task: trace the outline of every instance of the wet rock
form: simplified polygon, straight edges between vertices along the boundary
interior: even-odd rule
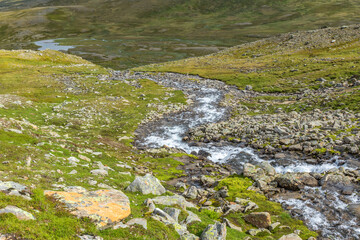
[[[290,190],[297,191],[301,189],[305,186],[309,186],[313,187],[318,186],[318,182],[317,179],[312,176],[308,173],[286,173],[276,177],[275,180],[278,184],[281,187]]]
[[[274,167],[270,165],[271,164],[265,161],[264,161],[260,163],[259,166],[261,168],[270,176],[272,176],[276,175],[276,171]]]
[[[159,195],[163,194],[167,191],[166,190],[161,184],[159,180],[152,175],[151,174],[147,174],[143,177],[139,176],[126,188],[127,191],[134,192],[140,192],[143,194],[150,194]]]
[[[285,235],[280,238],[279,240],[302,240],[297,234],[293,233],[291,234]]]
[[[348,207],[348,208],[356,217],[360,219],[360,204],[350,204]]]
[[[247,215],[244,217],[245,221],[259,228],[268,228],[271,224],[271,217],[269,213],[267,212],[256,212]]]
[[[331,173],[327,173],[321,180],[321,184],[324,189],[334,190],[338,190],[343,191],[343,190],[352,191],[352,190],[357,187],[352,183],[353,178],[346,176],[341,173],[337,172],[329,172]]]
[[[65,207],[70,210],[71,213],[78,217],[88,217],[100,228],[107,228],[130,215],[131,212],[130,207],[130,202],[127,196],[122,192],[118,190],[107,190],[87,191],[86,189],[79,187],[71,187],[64,191],[46,191],[44,192],[46,196],[50,196],[65,204]]]
[[[135,218],[133,219],[132,219],[126,223],[126,225],[131,226],[136,224],[142,226],[146,231],[147,229],[147,220],[143,218]]]
[[[180,207],[185,209],[188,208],[196,208],[196,206],[194,204],[187,201],[186,201],[184,197],[175,194],[174,196],[160,196],[152,199],[152,201],[156,204],[171,206],[176,206],[174,205],[180,206]]]
[[[0,214],[12,214],[16,216],[19,220],[36,220],[34,216],[30,213],[19,208],[18,207],[9,205],[4,208],[0,209]]]
[[[201,239],[204,240],[226,240],[226,235],[227,233],[226,228],[226,224],[224,223],[222,224],[218,222],[216,222],[216,223],[212,225],[208,225],[201,235]]]

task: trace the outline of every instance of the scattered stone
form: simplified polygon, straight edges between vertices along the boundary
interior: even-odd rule
[[[281,223],[280,222],[276,222],[274,223],[269,226],[269,230],[271,231],[275,230],[275,228],[279,226]]]
[[[223,222],[227,224],[225,225],[232,229],[234,229],[240,232],[242,232],[242,228],[235,225],[228,220],[229,219],[224,218],[223,220],[225,221]]]
[[[175,206],[175,205],[179,206],[184,209],[189,208],[196,208],[196,206],[194,204],[187,201],[186,201],[184,197],[174,194],[176,195],[170,196],[160,196],[152,199],[152,201],[156,204],[171,206]]]
[[[114,225],[113,229],[117,229],[121,228],[125,229],[123,228],[128,228],[129,226],[121,222],[117,223],[116,225]]]
[[[143,218],[135,218],[133,219],[132,219],[126,223],[126,225],[131,226],[135,224],[142,226],[146,231],[147,229],[147,220]]]
[[[181,210],[176,208],[172,208],[166,207],[165,206],[164,211],[168,214],[177,222],[178,222],[178,218],[181,212]]]
[[[264,232],[270,235],[271,233],[268,229],[262,228],[258,228],[260,229],[252,229],[248,230],[248,234],[252,235],[250,236],[255,236],[261,233],[265,233]]]
[[[279,240],[303,240],[296,234],[292,233],[292,234],[285,235],[280,238]]]
[[[0,181],[0,192],[2,192],[9,195],[15,195],[20,196],[28,200],[31,200],[31,193],[28,187],[12,181],[4,182]]]
[[[93,175],[98,176],[106,176],[108,175],[108,171],[104,169],[97,169],[96,170],[92,170],[89,172]]]
[[[201,239],[204,240],[226,240],[227,231],[226,230],[226,225],[227,224],[223,223],[216,222],[216,223],[212,225],[208,225],[201,235]]]
[[[198,191],[196,187],[194,186],[192,186],[189,188],[183,193],[185,197],[192,199],[196,199],[198,195]]]
[[[73,214],[78,217],[89,217],[100,228],[106,228],[111,226],[130,215],[131,212],[130,207],[130,202],[127,196],[122,192],[118,190],[99,190],[90,192],[81,187],[71,187],[62,192],[52,191],[45,191],[45,195],[53,197],[63,203],[71,212]]]
[[[126,189],[127,191],[134,192],[140,192],[143,194],[149,194],[160,195],[165,193],[166,189],[162,186],[160,182],[157,178],[150,174],[146,174],[144,177],[138,176]]]
[[[20,220],[36,220],[36,218],[30,213],[19,208],[18,207],[9,205],[4,208],[0,209],[0,214],[7,214],[9,213],[14,215]]]
[[[188,215],[185,220],[184,223],[186,225],[187,225],[193,222],[201,222],[201,219],[197,216],[199,215],[197,215],[191,211],[189,211],[187,210]]]
[[[271,217],[269,213],[267,212],[256,212],[247,215],[244,217],[245,221],[259,228],[268,228],[271,224]]]
[[[82,235],[78,237],[82,240],[103,240],[103,238],[99,236],[87,235]]]

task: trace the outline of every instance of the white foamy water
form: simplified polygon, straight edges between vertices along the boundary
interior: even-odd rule
[[[327,162],[321,164],[313,165],[315,164],[301,163],[297,163],[291,164],[287,166],[276,166],[275,169],[277,173],[298,172],[306,172],[311,173],[309,172],[323,173],[332,169],[342,167],[345,169],[349,169],[346,165],[339,161],[337,157],[336,157],[332,159],[331,159]],[[276,162],[276,160],[272,160],[271,163]]]
[[[360,233],[360,229],[359,222],[355,219],[347,220],[343,219],[338,210],[347,211],[349,204],[360,204],[360,197],[358,193],[354,193],[349,196],[342,196],[336,192],[329,192],[322,189],[318,187],[316,188],[306,187],[304,191],[308,191],[315,192],[320,198],[316,201],[325,202],[327,203],[323,204],[318,204],[314,203],[309,200],[291,199],[283,200],[285,199],[278,199],[277,201],[286,206],[291,206],[295,209],[300,210],[301,214],[300,215],[305,221],[308,227],[314,230],[321,230],[323,235],[337,240],[345,239],[339,231],[345,232],[348,237],[351,236],[355,239],[360,239],[358,233]],[[333,212],[335,220],[330,224],[325,215],[321,211],[327,212],[331,208],[337,210]],[[331,200],[330,202],[327,196],[327,195],[331,194]]]

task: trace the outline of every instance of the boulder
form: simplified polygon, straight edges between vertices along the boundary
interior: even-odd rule
[[[216,222],[216,223],[212,225],[208,225],[201,235],[201,239],[204,240],[226,240],[227,231],[226,229],[226,225],[227,224],[223,223]]]
[[[188,215],[183,223],[186,225],[190,224],[191,223],[196,221],[201,222],[201,219],[194,213],[190,211],[187,211]]]
[[[196,199],[198,196],[198,191],[196,187],[195,186],[191,186],[191,187],[186,190],[185,189],[184,196],[191,199]]]
[[[342,173],[336,172],[331,172],[329,173],[328,173],[322,178],[320,182],[321,182],[322,188],[332,190],[338,190],[342,191],[345,190],[349,191],[355,190],[353,189],[358,187],[353,183],[353,178],[348,176],[343,175]]]
[[[267,212],[256,212],[247,215],[244,217],[245,221],[259,228],[268,228],[271,224],[271,217],[269,213]]]
[[[181,207],[182,208],[186,209],[187,207],[190,208],[196,208],[196,206],[194,204],[187,201],[186,201],[184,197],[174,194],[176,195],[170,196],[160,196],[152,199],[152,200],[154,204],[158,204],[170,206],[174,206],[176,205]]]
[[[127,191],[134,192],[140,192],[143,194],[148,194],[161,195],[165,193],[166,189],[162,186],[160,182],[157,178],[150,174],[146,174],[144,177],[138,176],[126,189]]]
[[[127,226],[131,226],[136,224],[141,226],[145,229],[147,230],[147,220],[143,218],[135,218],[133,219],[132,219],[126,223]]]
[[[348,207],[348,208],[356,217],[360,219],[360,204],[350,204]]]
[[[17,195],[22,197],[28,200],[30,200],[31,193],[29,188],[28,187],[15,182],[10,181],[4,182],[0,181],[0,192],[2,192],[9,195]]]
[[[45,195],[52,197],[65,204],[65,207],[70,210],[71,213],[80,218],[83,217],[88,217],[100,228],[105,228],[109,227],[130,215],[131,212],[130,207],[130,202],[127,196],[122,192],[118,190],[107,190],[87,191],[86,189],[79,187],[71,187],[73,188],[68,188],[64,191],[44,191]]]
[[[178,222],[178,218],[181,212],[181,210],[176,208],[172,208],[166,207],[165,206],[164,211],[168,214],[177,222]]]
[[[248,234],[252,235],[250,236],[255,236],[261,233],[266,233],[270,235],[271,233],[268,229],[262,228],[258,228],[260,229],[252,229],[248,230]]]
[[[5,214],[9,213],[14,215],[20,220],[36,220],[34,216],[30,213],[19,208],[18,207],[9,205],[4,208],[0,209],[0,214]]]
[[[279,240],[303,240],[296,234],[292,233],[292,234],[285,235],[280,238]]]
[[[305,186],[308,186],[315,187],[319,185],[318,180],[312,176],[308,173],[286,173],[276,177],[275,180],[278,184],[278,186],[286,189],[289,190],[297,191],[301,189]]]

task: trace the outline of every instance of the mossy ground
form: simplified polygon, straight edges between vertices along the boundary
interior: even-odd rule
[[[76,218],[65,211],[62,206],[44,197],[43,190],[51,189],[53,184],[64,184],[70,186],[82,186],[88,189],[96,189],[100,187],[89,185],[89,179],[123,190],[134,178],[134,170],[116,166],[119,161],[133,166],[138,163],[149,164],[150,171],[154,169],[154,174],[165,181],[182,173],[175,169],[179,163],[170,157],[156,159],[150,155],[138,153],[129,143],[134,131],[138,125],[152,109],[146,106],[149,102],[170,103],[186,103],[182,92],[164,88],[146,79],[137,81],[140,87],[132,86],[120,81],[99,80],[97,75],[108,74],[108,70],[88,62],[80,58],[53,51],[32,52],[28,51],[0,51],[0,102],[4,105],[0,109],[0,161],[1,181],[14,181],[32,187],[34,194],[30,202],[19,197],[0,194],[0,207],[15,205],[34,214],[37,221],[20,221],[11,215],[1,215],[0,232],[14,234],[20,237],[35,239],[76,239],[77,234],[93,234],[100,235],[108,239],[177,239],[178,235],[175,231],[149,218],[149,230],[146,231],[139,227],[128,229],[99,231],[89,220]],[[128,193],[131,203],[132,213],[131,217],[141,217],[143,208],[142,203],[148,196],[140,196]],[[115,170],[109,172],[109,176],[105,177],[91,175],[90,170],[96,167],[96,161],[100,161]],[[82,160],[78,166],[70,166],[67,159],[72,156],[76,157],[80,154],[89,158],[90,162]],[[26,166],[26,160],[31,157],[31,166]],[[132,176],[120,174],[122,172],[132,172]],[[68,174],[72,170],[78,171],[75,175]],[[95,155],[91,152],[101,152],[101,155]],[[173,92],[171,98],[165,93]],[[117,140],[123,136],[125,140]],[[18,129],[15,132],[8,129]],[[165,168],[170,171],[160,171]]]

